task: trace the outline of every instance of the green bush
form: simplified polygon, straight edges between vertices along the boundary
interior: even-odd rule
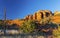
[[[27,21],[26,20],[20,28],[22,30],[23,30],[24,33],[31,33],[35,30],[36,26],[34,21],[30,20]]]

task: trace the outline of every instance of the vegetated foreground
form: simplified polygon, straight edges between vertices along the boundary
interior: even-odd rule
[[[60,13],[56,12],[55,14],[54,12],[54,16],[51,12],[51,11],[46,10],[42,10],[37,12],[33,15],[29,15],[24,18],[24,19],[10,20],[0,20],[0,35],[5,35],[4,37],[10,37],[11,34],[13,38],[14,36],[15,38],[15,36],[19,38],[19,37],[23,37],[24,38],[24,37],[29,38],[33,38],[31,37],[35,38],[33,37],[40,38],[59,38],[60,36],[60,19],[59,21],[60,17],[59,13],[60,15]],[[7,36],[8,33],[9,36]],[[1,37],[2,37],[3,36],[1,36]]]

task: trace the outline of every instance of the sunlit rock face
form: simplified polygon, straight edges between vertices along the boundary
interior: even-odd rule
[[[55,23],[60,24],[60,12],[56,11],[54,14],[54,16],[52,18],[52,22]]]
[[[33,14],[31,14],[24,17],[26,18],[21,19],[9,20],[7,22],[8,25],[17,24],[19,26],[21,26],[22,25],[24,21],[29,20],[36,20],[42,23],[43,22],[41,22],[43,18],[44,24],[48,23],[47,20],[48,19],[52,18],[51,19],[51,22],[55,23],[60,24],[60,12],[58,11],[54,12],[54,14],[52,14],[52,12],[48,10],[38,10],[38,11]]]
[[[60,15],[60,11],[56,11],[55,13],[54,11],[54,17],[56,15]]]
[[[48,10],[38,10],[38,11],[33,14],[32,14],[25,16],[25,17],[22,21],[21,19],[19,20],[20,19],[10,20],[8,22],[9,25],[16,24],[19,26],[23,24],[24,21],[29,20],[34,20],[41,21],[43,18],[46,24],[46,19],[52,16],[52,12]]]
[[[36,12],[32,15],[28,15],[24,18],[27,20],[36,20],[40,21],[42,19],[52,16],[52,12],[48,10],[40,10]]]
[[[28,15],[23,19],[28,20],[33,20],[33,15],[31,14],[32,15]]]
[[[37,20],[37,13],[35,12],[33,16],[33,20]]]
[[[52,12],[48,10],[41,10],[37,11],[37,20],[45,19],[46,18],[52,16]]]

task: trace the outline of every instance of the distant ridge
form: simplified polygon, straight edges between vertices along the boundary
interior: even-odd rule
[[[18,26],[23,25],[21,24],[25,21],[31,20],[40,21],[43,19],[44,19],[44,21],[48,21],[45,19],[51,19],[51,22],[58,24],[60,24],[60,12],[58,11],[57,11],[53,13],[51,12],[53,11],[47,10],[39,10],[33,14],[28,15],[26,16],[22,19],[9,20],[5,20],[7,21],[7,24],[12,25],[13,24],[17,24]]]

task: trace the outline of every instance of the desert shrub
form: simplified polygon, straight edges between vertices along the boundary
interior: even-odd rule
[[[30,20],[29,21],[25,21],[21,27],[20,26],[21,31],[22,29],[24,33],[31,33],[35,30],[36,26],[34,21]]]
[[[59,24],[55,24],[53,25],[57,26],[57,28],[55,27],[53,30],[53,36],[57,38],[59,38],[60,34],[60,28]]]

